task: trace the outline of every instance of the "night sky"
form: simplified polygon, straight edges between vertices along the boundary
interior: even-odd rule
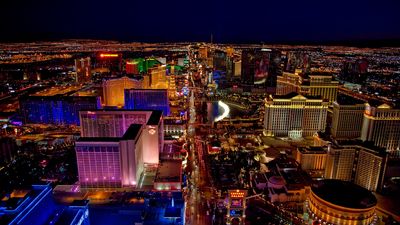
[[[288,0],[284,1],[254,0],[233,1],[223,0],[207,0],[203,1],[193,0],[129,0],[99,0],[95,1],[89,0],[0,0],[0,41],[47,40],[75,38],[111,39],[125,41],[208,41],[212,32],[216,42],[258,43],[262,42],[271,43],[306,43],[313,42],[318,43],[348,41],[388,40],[400,40],[400,0],[394,0],[334,0]]]

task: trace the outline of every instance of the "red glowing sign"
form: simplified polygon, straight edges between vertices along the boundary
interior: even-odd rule
[[[99,57],[104,58],[112,58],[119,57],[119,54],[111,54],[107,53],[103,53],[99,55],[101,56]]]

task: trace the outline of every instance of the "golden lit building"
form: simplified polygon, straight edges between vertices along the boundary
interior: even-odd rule
[[[204,59],[208,58],[208,47],[207,47],[203,46],[205,47],[200,47],[199,50],[199,58]]]
[[[283,73],[281,76],[277,76],[277,85],[276,94],[279,95],[285,95],[294,92],[299,92],[299,88],[301,77],[296,73],[283,72]]]
[[[309,74],[307,75],[296,72],[297,73],[292,73],[284,72],[282,75],[277,77],[277,95],[283,95],[288,94],[292,92],[296,92],[303,95],[314,96],[319,96],[331,103],[336,100],[339,81],[334,81],[332,75],[326,74]]]
[[[234,63],[234,76],[236,77],[240,77],[241,75],[241,60],[235,60]]]
[[[333,108],[332,129],[331,127],[332,136],[337,139],[345,139],[360,138],[363,121],[365,107],[365,103],[362,101],[351,97],[346,95],[338,95],[337,100],[333,104]]]
[[[366,225],[375,224],[377,218],[375,214],[375,209],[377,202],[376,197],[369,191],[361,187],[350,182],[329,179],[320,181],[313,184],[311,188],[311,192],[305,204],[306,208],[305,214],[308,214],[310,222],[318,222],[316,224],[326,224],[349,225]]]
[[[393,107],[387,104],[379,104],[367,103],[365,108],[364,117],[361,135],[361,140],[366,141],[373,141],[375,145],[381,147],[385,148],[390,153],[391,157],[400,157],[400,109]]]
[[[337,179],[345,181],[350,181],[367,189],[373,191],[380,189],[383,182],[383,176],[386,162],[385,155],[381,152],[359,145],[353,144],[355,145],[343,145],[339,146],[333,145],[328,147],[327,162],[326,161],[325,177],[329,179]]]
[[[132,79],[125,76],[120,78],[112,79],[103,81],[103,95],[104,99],[103,100],[103,104],[106,106],[112,106],[123,107],[124,105],[124,90],[126,89],[130,89],[135,88],[139,89],[143,88],[143,80]]]
[[[298,147],[296,153],[296,160],[301,166],[302,170],[309,171],[321,171],[325,170],[326,161],[327,155],[327,150],[322,147]]]
[[[328,104],[328,102],[318,98],[300,95],[301,94],[292,93],[282,96],[276,96],[274,97],[270,96],[265,100],[265,104],[264,127],[266,135],[281,136],[287,136],[293,138],[298,138],[312,136],[317,132],[325,130]]]
[[[167,89],[168,87],[168,83],[166,75],[166,66],[164,65],[159,65],[151,68],[149,68],[150,83],[150,87],[154,89]]]

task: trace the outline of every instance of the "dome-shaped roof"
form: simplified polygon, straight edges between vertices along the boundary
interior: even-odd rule
[[[283,177],[279,176],[273,176],[269,178],[269,182],[276,185],[285,185],[285,181]]]
[[[313,193],[322,199],[333,204],[348,208],[363,209],[373,207],[377,204],[377,200],[375,196],[368,190],[362,187],[357,185],[350,182],[338,180],[330,179],[319,181],[314,183],[311,188]]]

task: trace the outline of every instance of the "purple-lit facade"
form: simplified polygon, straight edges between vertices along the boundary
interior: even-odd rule
[[[79,139],[76,143],[76,151],[79,181],[82,188],[99,189],[108,189],[112,190],[120,188],[126,188],[135,187],[143,170],[143,146],[142,125],[135,124],[130,126],[126,133],[120,138],[96,138],[84,137]]]
[[[20,99],[20,110],[23,117],[25,123],[42,123],[46,124],[67,125],[79,125],[79,110],[88,110],[97,109],[101,107],[100,98],[96,96],[60,96],[56,95],[54,96],[30,96]]]
[[[81,137],[122,137],[131,124],[139,124],[143,125],[143,162],[146,164],[158,164],[159,160],[159,153],[163,151],[164,133],[162,111],[124,110],[96,110],[92,111],[80,111],[81,125]]]
[[[170,109],[169,104],[168,93],[167,89],[125,89],[125,109],[148,110],[162,110],[164,116],[170,115]]]
[[[84,188],[97,187],[101,187],[118,188],[122,187],[121,166],[120,152],[119,145],[119,141],[107,142],[109,141],[99,142],[94,142],[83,141],[79,142],[76,142],[76,153],[79,177],[80,184]]]

